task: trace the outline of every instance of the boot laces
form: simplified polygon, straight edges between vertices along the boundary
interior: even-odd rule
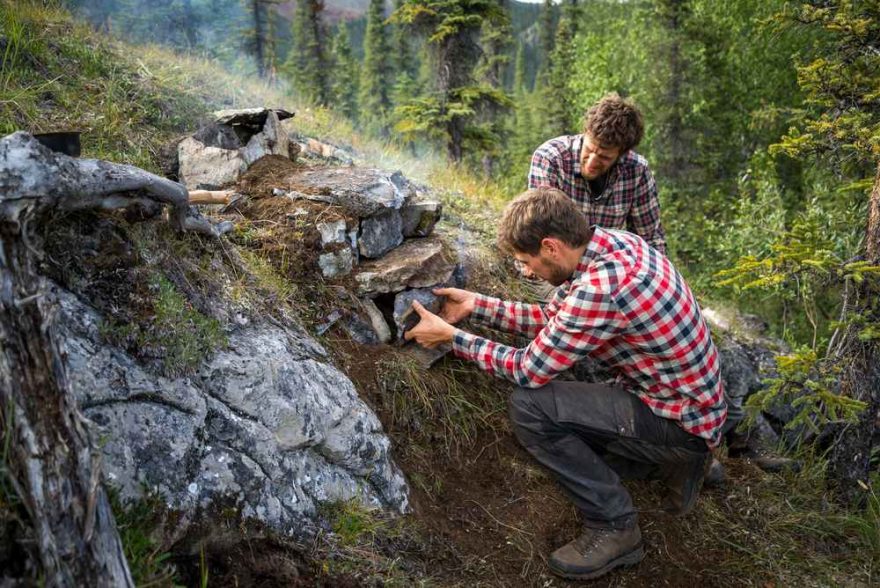
[[[602,544],[614,531],[613,529],[595,528],[585,528],[583,533],[576,539],[576,546],[579,552],[584,556]]]

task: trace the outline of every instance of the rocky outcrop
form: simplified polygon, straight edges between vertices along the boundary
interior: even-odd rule
[[[408,486],[389,454],[389,443],[375,414],[360,400],[349,378],[327,363],[323,349],[295,326],[271,324],[237,326],[229,335],[228,346],[207,360],[193,377],[171,379],[153,374],[121,350],[104,344],[100,335],[101,316],[72,294],[60,289],[61,320],[72,386],[84,414],[94,423],[94,435],[102,441],[105,474],[120,490],[123,498],[136,498],[146,490],[158,493],[171,509],[181,512],[181,527],[197,520],[204,524],[219,510],[232,506],[244,517],[261,521],[276,531],[295,536],[307,536],[319,503],[352,499],[401,513],[408,509]]]
[[[279,155],[288,157],[290,153],[288,133],[281,127],[281,120],[292,117],[291,113],[278,109],[255,108],[239,110],[227,110],[215,112],[212,123],[179,142],[177,148],[179,180],[190,190],[199,189],[213,190],[236,181],[249,166],[266,155]]]

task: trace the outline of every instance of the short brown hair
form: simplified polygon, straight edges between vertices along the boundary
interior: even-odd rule
[[[555,237],[572,247],[579,247],[588,243],[592,234],[586,218],[576,204],[560,190],[547,187],[526,190],[508,204],[503,213],[498,233],[498,243],[504,250],[532,255],[537,255],[541,248],[541,241],[547,237]]]
[[[602,146],[608,148],[620,148],[622,154],[640,144],[644,134],[644,126],[642,114],[632,100],[623,98],[616,93],[612,93],[605,96],[590,108],[585,115],[584,122],[584,133],[589,135]]]

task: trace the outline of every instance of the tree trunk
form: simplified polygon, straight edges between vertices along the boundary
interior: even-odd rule
[[[25,509],[33,528],[45,583],[49,586],[129,587],[133,584],[106,494],[101,484],[99,452],[92,444],[69,387],[55,323],[57,308],[46,279],[37,274],[40,244],[33,227],[43,216],[66,210],[122,208],[136,201],[170,205],[169,220],[179,230],[190,229],[216,236],[222,232],[189,208],[187,188],[131,166],[70,157],[50,151],[27,133],[19,132],[0,138],[0,447],[9,449],[3,454],[8,478]]]
[[[264,49],[265,39],[265,34],[263,18],[263,11],[265,8],[261,0],[252,0],[251,4],[253,16],[254,36],[254,55],[256,62],[259,78],[265,78],[266,72],[265,47]]]
[[[2,418],[2,442],[11,449],[6,457],[9,475],[33,527],[46,584],[50,586],[134,586],[106,494],[102,486],[98,454],[91,445],[84,422],[70,393],[55,325],[55,305],[45,279],[38,276],[35,269],[34,235],[27,230],[34,216],[31,210],[20,211],[14,205],[0,207],[0,370],[0,414]]]
[[[869,484],[870,460],[876,437],[878,416],[880,412],[880,346],[876,340],[859,341],[857,329],[850,327],[847,336],[847,355],[844,360],[846,369],[842,377],[842,391],[846,395],[866,402],[867,407],[856,423],[843,427],[832,449],[829,462],[829,476],[843,502],[855,506],[863,504],[866,498],[866,493],[860,484]],[[878,169],[870,199],[866,235],[866,260],[873,265],[880,265],[880,163]],[[880,323],[880,286],[876,280],[866,279],[859,288],[859,295],[855,309],[871,323]]]

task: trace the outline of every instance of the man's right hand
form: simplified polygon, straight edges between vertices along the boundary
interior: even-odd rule
[[[466,318],[473,312],[475,305],[476,293],[461,289],[453,288],[438,288],[433,290],[433,293],[438,296],[445,296],[446,300],[439,314],[440,317],[450,324],[455,324]]]

